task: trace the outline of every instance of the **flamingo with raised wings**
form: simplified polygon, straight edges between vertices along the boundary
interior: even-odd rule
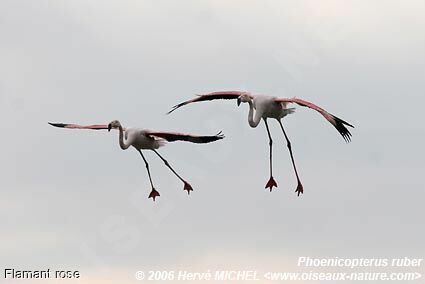
[[[269,140],[269,157],[270,177],[265,187],[272,191],[273,187],[278,187],[273,175],[272,156],[272,146],[273,142],[268,125],[267,119],[272,118],[277,120],[281,128],[287,143],[293,167],[297,180],[297,187],[295,191],[299,196],[303,191],[303,186],[300,180],[298,172],[296,167],[292,150],[291,143],[286,133],[281,120],[287,115],[294,112],[295,108],[288,108],[288,104],[293,103],[297,104],[301,106],[310,108],[318,112],[337,129],[347,143],[351,141],[351,132],[345,127],[348,126],[354,128],[351,124],[331,114],[322,108],[310,102],[297,98],[280,98],[272,96],[254,95],[248,92],[238,91],[220,91],[197,96],[193,99],[183,102],[174,106],[168,113],[168,114],[185,105],[196,102],[218,100],[227,100],[236,99],[238,107],[242,103],[249,103],[248,123],[251,127],[256,128],[262,119],[265,124]]]
[[[50,125],[62,128],[102,130],[106,129],[109,131],[112,129],[118,129],[119,133],[119,144],[121,149],[125,150],[132,146],[139,152],[145,164],[147,171],[151,187],[151,191],[148,198],[153,198],[154,202],[156,197],[160,196],[159,192],[155,189],[152,179],[148,162],[142,152],[142,150],[152,150],[165,164],[184,184],[184,189],[189,193],[194,190],[191,185],[177,173],[165,158],[156,151],[168,142],[181,141],[185,141],[195,143],[208,143],[219,140],[224,138],[224,136],[220,131],[218,134],[211,136],[198,136],[189,134],[170,132],[164,132],[154,131],[138,128],[124,128],[118,120],[114,120],[108,124],[84,125],[60,123],[49,123]]]

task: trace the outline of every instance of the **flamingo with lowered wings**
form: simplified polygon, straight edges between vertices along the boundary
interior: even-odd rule
[[[273,186],[277,188],[277,184],[273,177],[272,170],[272,145],[273,143],[268,124],[267,119],[272,118],[277,120],[281,128],[287,143],[292,163],[298,183],[296,190],[299,196],[303,191],[303,186],[300,180],[295,163],[292,151],[291,143],[286,133],[281,120],[285,116],[294,112],[294,108],[288,108],[288,104],[293,103],[297,104],[301,106],[310,108],[318,112],[335,127],[347,143],[351,141],[351,133],[345,126],[354,127],[351,124],[335,116],[318,106],[310,102],[297,98],[280,98],[271,96],[255,95],[248,92],[236,91],[220,91],[197,96],[193,99],[183,102],[174,106],[168,113],[168,114],[185,105],[196,102],[218,100],[227,100],[236,99],[238,107],[242,103],[249,103],[248,123],[253,128],[257,127],[262,119],[265,124],[269,140],[270,177],[265,187],[272,190]]]
[[[181,141],[185,141],[195,143],[208,143],[225,138],[221,133],[211,136],[199,136],[188,134],[169,132],[164,132],[154,131],[138,128],[129,128],[125,129],[118,120],[114,120],[107,125],[100,124],[83,126],[83,125],[59,123],[48,123],[51,125],[57,127],[75,129],[84,129],[101,130],[106,129],[109,131],[112,129],[118,129],[119,133],[119,144],[121,149],[125,150],[132,146],[139,152],[145,164],[150,182],[151,187],[151,191],[148,198],[153,198],[154,202],[156,197],[160,196],[159,192],[155,189],[151,176],[149,165],[141,150],[152,150],[165,164],[184,184],[184,189],[189,193],[194,190],[191,185],[177,173],[165,158],[156,151],[168,142]]]

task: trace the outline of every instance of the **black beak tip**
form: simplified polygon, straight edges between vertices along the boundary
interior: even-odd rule
[[[111,125],[109,124],[108,124],[108,131],[109,133],[111,129]]]

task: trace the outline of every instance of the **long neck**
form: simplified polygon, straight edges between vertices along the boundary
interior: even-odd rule
[[[252,101],[249,101],[249,108],[248,119],[249,125],[253,128],[257,127],[261,119],[262,118],[258,115],[258,111],[257,110],[255,118],[253,117],[254,115],[254,109]]]
[[[123,135],[123,130],[122,126],[119,126],[119,144],[121,148],[121,149],[125,150],[129,148],[130,144],[125,143]]]

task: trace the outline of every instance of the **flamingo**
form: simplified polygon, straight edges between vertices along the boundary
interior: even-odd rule
[[[198,136],[189,134],[170,132],[161,132],[138,128],[124,128],[118,120],[114,120],[107,125],[105,124],[84,125],[61,123],[48,123],[55,127],[74,129],[84,129],[101,130],[106,129],[109,131],[112,129],[119,129],[119,144],[121,149],[125,150],[132,146],[139,152],[145,164],[151,187],[151,191],[148,197],[153,199],[155,202],[156,197],[160,196],[159,192],[155,189],[152,179],[148,162],[141,150],[152,150],[165,164],[174,174],[179,179],[184,183],[184,189],[189,193],[194,190],[191,185],[177,173],[169,163],[157,150],[168,142],[181,141],[185,141],[195,143],[208,143],[219,140],[224,138],[224,135],[220,132],[212,136]]]
[[[204,101],[221,100],[227,100],[236,99],[238,107],[242,103],[249,103],[248,123],[252,128],[256,128],[263,119],[266,128],[269,140],[269,163],[270,177],[264,188],[269,188],[271,193],[273,188],[278,186],[273,176],[272,153],[272,146],[273,142],[269,128],[267,119],[272,118],[277,120],[279,124],[287,143],[293,167],[297,181],[297,187],[295,191],[298,196],[304,192],[295,163],[290,141],[281,121],[285,116],[294,112],[295,108],[288,108],[288,104],[294,103],[304,107],[310,108],[318,112],[335,127],[347,143],[351,141],[351,132],[344,126],[355,127],[347,122],[331,114],[317,105],[299,98],[280,98],[272,96],[254,95],[248,92],[240,91],[219,91],[200,95],[190,100],[175,105],[167,114],[171,113],[177,109],[188,104]]]

